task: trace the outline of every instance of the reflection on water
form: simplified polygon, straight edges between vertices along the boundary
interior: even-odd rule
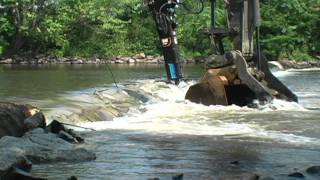
[[[75,122],[81,125],[98,130],[98,132],[82,132],[86,139],[88,147],[97,153],[97,160],[93,162],[76,164],[71,163],[55,164],[48,164],[34,167],[34,174],[54,179],[65,179],[69,176],[75,175],[82,179],[145,179],[155,177],[161,177],[166,180],[173,175],[181,173],[185,174],[186,179],[208,179],[208,177],[219,177],[229,174],[237,174],[245,172],[251,172],[266,176],[272,176],[277,179],[286,179],[286,175],[295,171],[303,171],[311,165],[319,165],[320,159],[320,101],[318,80],[320,76],[320,71],[284,72],[276,72],[277,76],[286,84],[297,93],[300,99],[300,104],[291,103],[276,100],[270,104],[255,109],[233,106],[226,107],[220,106],[212,106],[208,107],[188,102],[183,99],[187,89],[196,81],[186,81],[177,86],[167,84],[162,81],[165,74],[162,66],[116,66],[112,67],[119,83],[119,89],[115,88],[109,74],[103,66],[88,65],[90,66],[56,66],[31,68],[23,67],[3,67],[0,71],[0,95],[1,99],[20,102],[31,102],[44,109],[49,120],[55,118],[66,121]],[[202,73],[202,67],[192,66],[187,66],[186,73],[190,78],[196,80]],[[113,119],[109,119],[108,115],[102,112],[120,113]],[[96,112],[95,116],[87,116],[92,112]],[[240,164],[229,164],[237,160]],[[70,121],[75,119],[80,121]]]
[[[110,73],[105,65],[48,65],[30,66],[0,65],[0,98],[10,99],[11,97],[20,98],[28,98],[37,100],[40,99],[50,99],[54,98],[58,95],[67,91],[74,91],[86,89],[113,83]],[[111,68],[115,76],[117,81],[122,82],[130,80],[142,79],[165,78],[165,71],[162,65],[110,65]],[[199,77],[203,70],[201,66],[186,66],[184,69],[188,78],[192,78]]]

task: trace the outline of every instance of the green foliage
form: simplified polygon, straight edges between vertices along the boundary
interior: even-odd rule
[[[262,5],[263,15],[262,36],[263,42],[262,44],[263,48],[268,56],[274,59],[282,58],[286,58],[298,60],[308,60],[319,53],[320,49],[318,38],[319,38],[320,22],[319,16],[320,6],[320,0],[314,0],[307,1],[299,0],[273,0],[271,1],[265,1]]]
[[[154,22],[150,13],[142,0],[123,0],[119,1],[101,0],[0,0],[0,54],[12,55],[21,52],[44,53],[59,56],[73,56],[90,57],[94,56],[111,57],[122,55],[131,55],[143,52],[152,55],[160,54],[161,50]],[[320,0],[262,0],[262,14],[263,18],[262,33],[262,48],[269,58],[275,59],[284,58],[299,60],[308,60],[320,55]],[[204,32],[210,27],[210,3],[206,1],[204,11],[200,14],[192,14],[181,7],[178,11],[179,30],[178,34],[181,53],[184,58],[209,56],[213,51],[209,39]],[[218,26],[223,26],[227,24],[224,6],[221,2],[216,13]],[[189,1],[188,7],[199,7],[196,1]]]

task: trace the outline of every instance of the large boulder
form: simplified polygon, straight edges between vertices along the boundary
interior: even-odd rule
[[[73,144],[71,144],[58,137],[58,134],[48,133],[43,129],[38,128],[25,134],[23,137],[19,138],[10,136],[6,136],[0,139],[0,179],[8,180],[17,179],[39,180],[43,178],[39,178],[33,177],[30,173],[32,166],[32,162],[37,164],[42,163],[69,162],[77,162],[95,160],[96,158],[95,154],[83,148],[80,148]]]
[[[42,179],[38,178],[32,177],[30,173],[32,165],[31,163],[35,163],[37,164],[44,163],[67,162],[78,162],[95,160],[96,158],[95,154],[85,149],[73,144],[69,143],[58,137],[58,134],[48,133],[43,129],[38,128],[25,134],[23,137],[19,138],[10,136],[6,136],[0,139],[0,178],[5,180],[10,179]]]
[[[23,137],[19,138],[8,136],[6,136],[0,139],[0,163],[9,164],[9,165],[17,159],[18,160],[25,158],[29,159],[33,163],[40,163],[63,162],[77,162],[95,160],[96,157],[95,154],[83,148],[80,148],[76,145],[67,142],[60,138],[56,134],[50,133],[46,133],[44,129],[39,128],[29,132],[24,135]],[[12,158],[9,158],[14,160],[8,161],[8,151]]]
[[[45,119],[43,115],[37,113],[39,112],[39,109],[30,105],[20,105],[12,103],[2,102],[0,102],[0,138],[4,136],[11,136],[20,137],[31,128],[34,127],[45,127]],[[25,120],[37,114],[37,117],[28,120],[26,126],[25,121]],[[38,122],[33,122],[33,121],[37,121]],[[39,123],[38,125],[36,124]]]

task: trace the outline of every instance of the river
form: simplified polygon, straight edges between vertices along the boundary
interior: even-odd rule
[[[269,104],[253,109],[246,107],[228,106],[205,106],[191,103],[184,100],[184,96],[187,90],[203,73],[203,66],[186,66],[184,71],[188,80],[177,86],[164,84],[165,75],[163,67],[156,65],[144,65],[137,66],[115,65],[111,66],[117,82],[117,88],[106,66],[98,65],[52,65],[50,66],[0,66],[0,101],[9,101],[21,103],[30,103],[41,108],[45,113],[49,121],[55,119],[80,125],[97,131],[81,131],[87,142],[85,146],[97,153],[97,161],[85,163],[67,163],[34,165],[33,171],[34,175],[55,179],[65,179],[73,175],[83,179],[146,179],[156,177],[163,179],[170,179],[173,175],[183,173],[186,179],[211,179],[249,172],[276,179],[288,179],[288,174],[295,172],[303,172],[308,179],[319,179],[305,173],[305,169],[313,165],[320,165],[320,86],[319,82],[320,74],[320,69],[278,71],[274,74],[299,96],[299,104],[276,100]],[[97,118],[81,119],[81,114],[88,109],[100,111],[99,115],[91,116]],[[119,117],[110,120],[103,112],[111,108],[116,109]],[[74,117],[79,117],[79,121],[74,121]]]

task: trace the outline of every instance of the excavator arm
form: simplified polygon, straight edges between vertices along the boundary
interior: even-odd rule
[[[224,0],[228,15],[228,23],[227,27],[216,27],[216,13],[217,0],[210,0],[211,8],[211,27],[208,34],[217,53],[210,57],[207,62],[207,71],[203,76],[200,82],[191,87],[185,97],[190,101],[207,105],[229,105],[233,104],[245,106],[257,99],[261,101],[269,101],[275,98],[298,102],[297,96],[272,74],[268,66],[267,58],[261,53],[260,42],[260,26],[261,22],[260,13],[260,0]],[[147,0],[149,8],[152,11],[159,35],[164,57],[168,80],[173,81],[177,84],[183,77],[181,71],[181,67],[178,49],[176,11],[178,4],[185,3],[178,0]],[[229,38],[234,48],[230,51],[225,51],[223,38]],[[203,4],[203,0],[199,1]]]
[[[177,85],[183,77],[181,69],[180,59],[178,49],[178,44],[177,35],[176,28],[177,30],[176,13],[176,9],[178,5],[179,1],[177,0],[148,0],[148,5],[153,15],[155,21],[159,36],[165,63],[166,73],[167,71],[167,77],[169,81],[174,81]]]

